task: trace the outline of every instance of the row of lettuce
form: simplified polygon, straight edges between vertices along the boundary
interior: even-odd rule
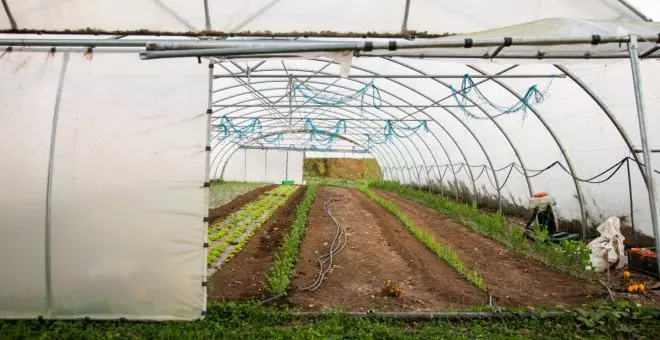
[[[466,265],[450,246],[438,242],[429,231],[416,225],[395,203],[380,196],[370,189],[375,188],[389,191],[433,209],[478,232],[507,246],[510,251],[534,258],[556,269],[578,277],[589,278],[591,273],[585,269],[589,260],[588,252],[581,241],[565,241],[558,245],[547,242],[537,242],[532,245],[526,239],[521,228],[511,226],[505,216],[484,212],[473,205],[458,203],[428,192],[407,187],[396,182],[384,181],[366,183],[340,182],[312,182],[306,187],[303,198],[296,209],[296,217],[288,234],[285,236],[267,275],[268,289],[272,295],[285,295],[291,282],[295,265],[298,260],[300,249],[307,227],[308,215],[314,202],[319,184],[332,185],[356,188],[398,218],[411,234],[437,256],[448,264],[463,278],[480,289],[487,291],[486,283],[479,273]],[[238,212],[236,216],[230,215],[223,223],[234,227],[228,231],[224,231],[223,225],[218,225],[210,235],[210,240],[223,239],[224,235],[234,230],[232,234],[245,233],[242,226],[256,223],[256,227],[233,248],[227,259],[237,253],[262,224],[281,206],[285,203],[296,187],[290,186],[280,186]],[[220,243],[219,249],[234,242],[231,236]],[[209,254],[209,264],[215,262],[217,258],[213,249]],[[543,240],[545,233],[537,229],[535,233],[538,240]]]
[[[268,219],[276,212],[278,208],[285,204],[289,196],[297,189],[293,186],[280,186],[260,196],[257,200],[246,205],[241,209],[231,214],[222,221],[209,227],[208,235],[209,243],[210,244],[207,259],[207,263],[210,267],[214,265],[219,261],[227,261],[234,257],[247,243],[249,240]]]

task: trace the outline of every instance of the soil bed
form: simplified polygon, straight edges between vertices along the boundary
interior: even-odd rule
[[[509,252],[504,246],[477,233],[453,221],[447,216],[439,214],[434,210],[410,200],[401,197],[396,194],[381,190],[374,190],[381,196],[396,203],[418,226],[429,230],[439,242],[449,245],[469,267],[477,270],[485,280],[489,290],[493,297],[493,303],[502,306],[577,306],[593,300],[606,298],[607,293],[602,286],[590,283],[553,270],[534,260]]]
[[[227,217],[228,215],[237,210],[247,203],[255,200],[262,194],[268,191],[277,187],[274,183],[270,185],[268,185],[254,189],[244,194],[238,196],[231,201],[219,207],[209,210],[210,226],[217,222]]]
[[[296,190],[282,207],[277,210],[261,227],[247,243],[243,249],[237,253],[235,257],[221,266],[219,270],[212,275],[208,291],[208,300],[251,300],[263,298],[266,294],[267,274],[277,252],[280,248],[284,237],[289,231],[295,218],[298,205],[303,198],[306,187],[301,187]],[[227,205],[235,203],[232,201]],[[253,192],[261,188],[251,191]]]
[[[324,310],[341,307],[349,311],[428,311],[486,305],[488,299],[486,294],[459,277],[457,273],[415,239],[395,217],[355,189],[321,187],[309,215],[309,226],[301,248],[301,256],[296,266],[291,291],[286,299],[289,304],[308,310]],[[347,246],[333,259],[333,266],[319,289],[315,291],[302,291],[299,289],[312,283],[318,274],[317,257],[327,252],[338,228],[323,211],[323,204],[333,191],[343,196],[332,207],[333,214],[347,228]],[[399,283],[404,291],[403,297],[387,297],[380,293],[384,287],[384,281],[388,279]]]

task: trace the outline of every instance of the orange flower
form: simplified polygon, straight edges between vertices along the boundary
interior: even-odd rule
[[[643,284],[639,284],[638,287],[639,291],[642,292],[645,290],[645,285]]]
[[[623,274],[624,278],[629,279],[631,277],[631,273],[628,271],[624,271]]]

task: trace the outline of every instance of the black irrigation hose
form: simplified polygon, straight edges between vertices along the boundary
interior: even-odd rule
[[[586,179],[580,178],[572,174],[563,164],[558,161],[554,162],[542,169],[525,169],[517,163],[513,162],[501,168],[494,170],[486,165],[472,165],[465,163],[457,163],[438,165],[431,165],[429,168],[437,167],[435,168],[446,167],[443,173],[440,177],[441,182],[446,175],[447,170],[451,169],[452,174],[456,175],[468,167],[473,168],[477,168],[481,167],[482,169],[478,176],[472,179],[474,181],[478,180],[483,174],[486,169],[492,171],[499,172],[508,168],[508,172],[505,180],[502,184],[499,189],[493,183],[487,172],[487,176],[492,187],[499,190],[503,189],[506,183],[507,183],[514,168],[520,174],[525,176],[525,170],[535,174],[527,175],[528,178],[534,178],[551,169],[556,166],[558,166],[571,177],[577,181],[592,184],[600,184],[609,181],[623,166],[629,160],[634,162],[642,166],[646,165],[630,157],[625,158],[596,175]],[[388,169],[400,170],[405,169],[410,170],[406,167],[391,167],[393,168],[384,167]],[[603,176],[609,172],[611,172],[607,177],[601,180],[595,180]],[[654,170],[654,173],[660,174],[660,170]],[[458,169],[454,168],[458,165]]]
[[[333,257],[340,253],[345,248],[347,241],[347,235],[345,227],[339,222],[333,214],[331,208],[333,204],[340,199],[342,195],[338,194],[333,191],[329,190],[332,196],[327,199],[324,204],[324,211],[333,221],[337,228],[337,232],[330,246],[328,253],[320,256],[317,259],[319,266],[318,276],[310,286],[299,289],[303,291],[307,290],[314,291],[321,286],[326,275],[332,267]]]
[[[581,315],[577,313],[568,311],[550,311],[548,312],[404,312],[400,313],[392,312],[347,312],[343,314],[350,316],[370,318],[393,319],[407,321],[417,321],[440,320],[454,321],[461,320],[476,320],[480,319],[493,320],[518,319],[530,319],[534,318],[541,319],[553,319],[565,317],[575,318]],[[322,312],[298,312],[293,315],[303,317],[316,317],[332,315],[334,313]],[[601,312],[595,311],[593,312],[588,312],[586,316],[598,316],[607,315],[607,312]],[[655,317],[660,316],[660,309],[648,312]]]
[[[284,296],[283,292],[274,296],[268,298],[260,302],[260,304],[264,305],[267,304]]]

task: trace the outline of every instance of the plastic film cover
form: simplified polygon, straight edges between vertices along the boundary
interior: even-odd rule
[[[204,195],[206,128],[207,68],[197,64],[172,61],[144,63],[133,54],[90,55],[72,54],[64,77],[52,168],[52,190],[50,226],[52,305],[44,307],[45,293],[44,237],[45,229],[45,193],[54,99],[62,61],[48,59],[44,54],[19,54],[11,58],[22,58],[28,71],[15,71],[16,66],[0,61],[0,71],[3,76],[3,102],[16,110],[2,110],[2,189],[0,196],[1,269],[3,273],[0,294],[21,298],[20,304],[36,303],[20,315],[17,304],[5,299],[0,299],[0,316],[13,318],[43,315],[54,318],[67,318],[185,320],[201,318],[205,305],[205,251]]]

